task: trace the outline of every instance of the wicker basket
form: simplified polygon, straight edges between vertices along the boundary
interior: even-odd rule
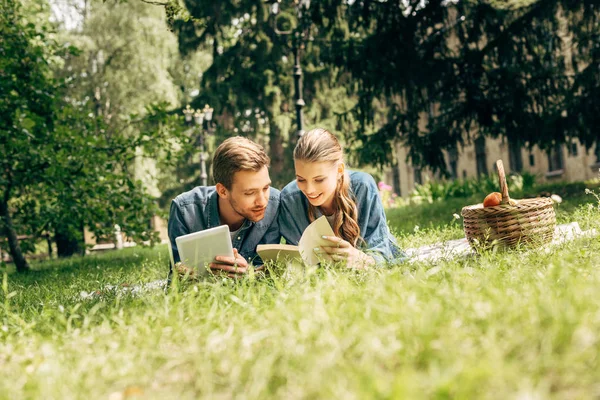
[[[461,212],[463,218],[465,235],[471,245],[497,245],[508,248],[513,248],[520,244],[532,246],[539,246],[552,242],[556,223],[556,217],[551,198],[536,198],[519,200],[515,202],[510,200],[502,160],[496,162],[502,196],[502,202],[499,206],[485,207],[481,204],[473,205],[464,207]]]

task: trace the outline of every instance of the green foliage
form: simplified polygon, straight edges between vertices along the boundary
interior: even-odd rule
[[[314,26],[304,36],[311,39],[301,53],[308,128],[319,124],[344,135],[353,161],[365,165],[392,163],[392,146],[398,143],[408,146],[410,163],[444,171],[447,166],[442,152],[470,142],[472,132],[491,137],[504,137],[523,146],[538,146],[545,148],[577,138],[589,149],[598,140],[593,128],[599,125],[597,101],[600,82],[596,41],[600,15],[593,2],[516,0],[477,2],[403,2],[345,1],[313,2],[302,18],[310,18]],[[293,131],[289,127],[294,118],[291,51],[288,37],[276,35],[273,26],[303,26],[294,14],[294,2],[282,1],[278,18],[269,17],[267,4],[250,0],[209,4],[200,0],[185,3],[192,18],[175,21],[182,52],[212,48],[214,62],[202,79],[202,92],[196,103],[200,105],[207,101],[214,103],[228,130],[248,135],[269,134],[275,174],[280,173],[285,146],[293,143]],[[265,125],[257,124],[254,110],[265,113]]]
[[[0,142],[2,157],[0,161],[0,196],[7,200],[15,181],[34,182],[40,177],[40,173],[49,163],[48,154],[36,148],[43,145],[47,135],[47,131],[52,129],[55,98],[49,67],[46,58],[46,49],[51,52],[55,45],[52,41],[44,42],[44,31],[37,28],[34,24],[23,21],[18,1],[7,0],[1,4],[0,15],[0,116]]]
[[[186,9],[193,18],[177,20],[174,25],[182,54],[192,54],[196,51],[212,51],[212,63],[202,76],[200,93],[191,105],[196,108],[208,103],[215,108],[219,123],[216,140],[238,134],[251,137],[267,146],[272,162],[271,176],[276,187],[285,184],[292,178],[291,151],[295,142],[297,123],[295,113],[295,93],[293,77],[294,56],[293,47],[298,48],[303,71],[303,97],[308,105],[305,109],[305,129],[310,129],[316,125],[325,127],[344,135],[352,130],[354,118],[347,112],[354,106],[355,101],[349,94],[347,86],[352,84],[345,72],[324,63],[320,54],[330,34],[327,30],[309,28],[307,23],[313,12],[305,12],[299,20],[295,10],[295,2],[286,0],[280,3],[280,14],[276,17],[270,15],[270,5],[257,0],[240,0],[225,2],[210,2],[196,0],[186,2]],[[296,28],[302,32],[302,40],[296,40],[294,35],[277,35],[275,28],[286,31]],[[334,18],[329,18],[322,23],[331,24]]]
[[[443,201],[455,198],[469,198],[475,196],[483,197],[492,192],[499,192],[500,188],[497,176],[489,175],[476,178],[447,181],[443,180],[438,181],[426,179],[425,183],[416,185],[414,190],[410,194],[408,203],[397,203],[401,206],[408,204],[432,203],[436,201]],[[543,196],[549,197],[554,194],[567,198],[581,196],[588,189],[593,189],[600,186],[597,181],[583,182],[557,182],[536,184],[536,175],[525,172],[521,174],[513,174],[508,176],[507,183],[511,197],[516,198],[529,198]]]
[[[110,44],[118,48],[111,54],[104,53],[104,65],[98,60],[86,74],[87,63],[77,57],[87,57],[89,53],[73,50],[72,46],[59,44],[54,33],[50,34],[47,25],[37,26],[27,20],[27,9],[21,9],[16,2],[6,1],[0,14],[1,43],[4,53],[0,59],[0,149],[3,156],[0,160],[0,200],[8,213],[2,216],[4,234],[9,237],[15,233],[39,235],[45,230],[75,241],[81,240],[82,228],[87,224],[99,237],[109,233],[117,223],[133,240],[153,242],[157,235],[149,230],[149,219],[158,212],[155,202],[131,169],[140,152],[171,160],[179,137],[179,123],[166,112],[167,102],[141,107],[141,98],[152,91],[137,95],[137,102],[132,101],[135,97],[125,87],[131,88],[132,81],[121,79],[126,62],[132,67],[142,66],[131,58],[119,58],[119,49],[130,45],[125,37],[122,42],[115,40]],[[115,92],[108,83],[121,80],[123,87]],[[111,75],[110,63],[124,62]],[[148,86],[157,79],[143,78],[140,83]],[[21,249],[11,248],[13,259]]]
[[[425,202],[429,203],[455,198],[467,198],[476,195],[484,197],[491,192],[500,192],[498,177],[493,175],[488,175],[477,178],[459,179],[448,181],[443,180],[437,181],[427,179],[425,183],[416,185],[409,197],[411,202],[418,204]],[[527,194],[533,194],[535,186],[535,175],[526,172],[521,175],[515,174],[508,176],[507,183],[510,193],[512,197],[522,197]],[[584,193],[582,188],[578,193]]]
[[[588,190],[593,190],[600,187],[600,182],[589,181],[591,182],[566,182],[546,183],[535,186],[534,190],[525,195],[536,194],[556,194],[562,197],[576,196],[580,195]]]
[[[435,1],[383,2],[371,1],[341,2],[312,2],[311,11],[317,22],[322,15],[337,15],[339,23],[319,28],[337,31],[340,24],[347,24],[349,33],[338,36],[321,55],[323,63],[334,65],[351,74],[354,85],[349,86],[358,99],[352,113],[360,123],[352,135],[358,143],[362,162],[384,164],[392,161],[388,145],[399,141],[410,148],[409,157],[412,163],[444,171],[446,167],[441,149],[450,150],[471,140],[472,132],[491,137],[504,136],[510,142],[545,148],[577,137],[588,149],[596,143],[600,111],[597,100],[600,92],[599,56],[600,13],[594,1],[539,0],[535,1],[461,1],[442,6]]]
[[[192,18],[176,20],[174,26],[178,34],[180,51],[185,56],[197,50],[212,52],[212,64],[204,71],[200,85],[200,94],[191,102],[192,108],[202,108],[206,102],[213,107],[218,118],[217,141],[238,134],[252,137],[261,142],[269,142],[274,182],[280,184],[287,179],[280,175],[284,174],[283,139],[289,136],[289,115],[282,114],[282,108],[292,109],[291,104],[280,92],[290,92],[292,85],[290,71],[291,63],[286,67],[282,61],[284,55],[291,56],[280,40],[269,34],[268,6],[255,1],[240,0],[232,2],[214,2],[194,1],[186,3],[187,10]]]

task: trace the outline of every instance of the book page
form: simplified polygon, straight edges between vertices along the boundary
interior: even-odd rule
[[[325,216],[321,216],[310,224],[303,233],[298,245],[299,250],[305,263],[310,266],[317,266],[320,260],[332,261],[331,257],[326,253],[322,253],[318,256],[314,251],[315,248],[323,246],[332,246],[332,242],[322,238],[322,236],[335,236],[334,233]]]

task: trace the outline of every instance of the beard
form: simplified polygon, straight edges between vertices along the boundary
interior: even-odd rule
[[[244,209],[239,207],[237,203],[234,200],[230,198],[229,203],[233,210],[239,215],[252,222],[257,222],[263,219],[266,210],[266,206],[263,208],[248,208]]]

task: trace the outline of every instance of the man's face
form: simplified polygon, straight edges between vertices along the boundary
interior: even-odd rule
[[[271,182],[267,166],[256,172],[252,171],[239,171],[234,174],[233,181],[230,190],[227,190],[228,194],[227,198],[231,206],[236,213],[253,222],[258,222],[264,217],[269,197]]]

